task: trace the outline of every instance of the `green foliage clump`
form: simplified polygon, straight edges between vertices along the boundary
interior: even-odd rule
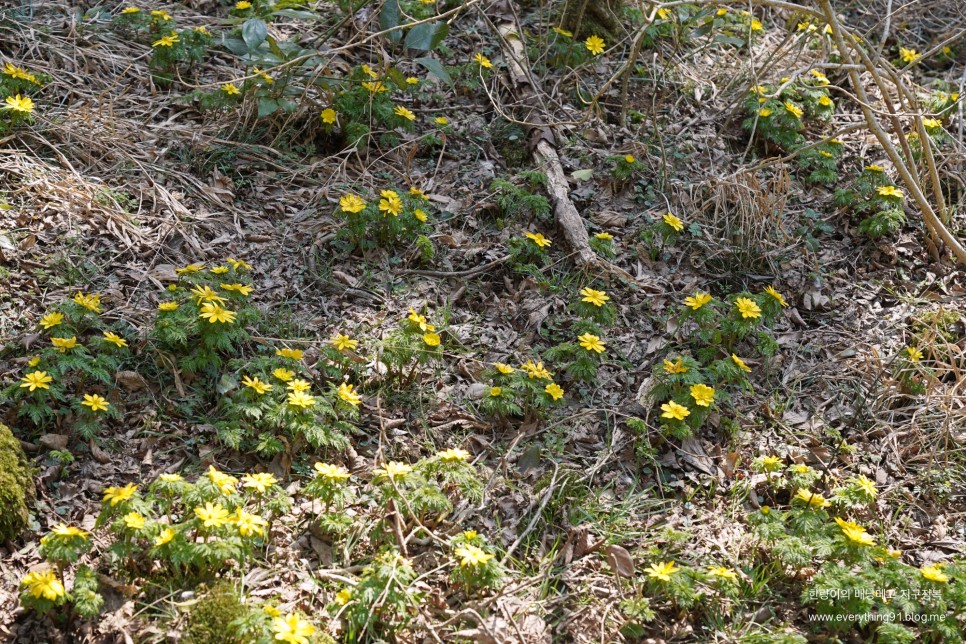
[[[342,244],[349,249],[368,251],[378,248],[388,248],[402,241],[415,244],[423,259],[432,251],[432,246],[427,250],[426,243],[418,241],[430,232],[427,197],[420,189],[413,187],[407,193],[389,189],[380,190],[379,195],[366,200],[350,192],[342,195],[336,213],[345,221],[337,236]]]
[[[873,239],[877,239],[896,232],[905,224],[906,220],[903,208],[904,193],[894,185],[882,166],[868,165],[850,185],[835,192],[836,205],[843,207],[858,215],[865,215],[859,225],[859,231]]]
[[[0,422],[0,542],[12,542],[19,536],[29,521],[29,506],[35,496],[35,489],[27,459],[19,442],[8,427]]]
[[[236,623],[246,618],[249,611],[242,599],[230,583],[225,582],[216,585],[191,607],[187,617],[187,624],[181,639],[187,644],[245,644],[251,640],[244,639],[237,631]]]
[[[691,436],[704,422],[712,411],[729,402],[736,392],[752,388],[747,376],[751,369],[738,353],[747,358],[753,354],[773,356],[778,346],[770,329],[787,303],[778,291],[769,286],[760,294],[737,293],[720,302],[707,293],[698,292],[686,299],[677,320],[685,331],[684,351],[671,353],[652,371],[652,384],[645,397],[654,404],[665,401],[661,406],[661,423],[665,433],[681,439]]]
[[[32,113],[34,106],[31,96],[43,87],[44,83],[49,82],[49,76],[31,73],[27,69],[16,66],[11,63],[6,63],[0,70],[0,109],[0,132],[1,136],[19,124],[32,122]]]
[[[346,642],[392,641],[395,634],[410,624],[424,594],[413,587],[417,575],[410,561],[393,548],[376,555],[363,572],[360,582],[350,590],[346,589],[338,594],[336,600],[329,606],[329,610],[343,619],[345,625],[344,636]]]

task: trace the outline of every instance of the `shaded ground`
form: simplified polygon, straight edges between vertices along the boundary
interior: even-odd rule
[[[424,150],[416,134],[403,134],[397,147],[341,150],[318,131],[318,108],[309,101],[288,119],[256,119],[256,105],[202,113],[188,94],[192,86],[225,82],[241,74],[236,60],[217,50],[183,82],[164,88],[151,83],[145,46],[111,32],[106,17],[83,20],[65,6],[46,4],[33,15],[9,13],[0,25],[2,59],[52,76],[40,97],[36,122],[0,139],[0,222],[0,375],[5,385],[19,379],[42,314],[78,290],[100,293],[109,317],[143,340],[172,268],[233,257],[252,263],[253,301],[273,322],[254,331],[257,343],[296,338],[311,365],[336,332],[374,341],[390,332],[411,308],[446,312],[445,358],[437,368],[420,370],[416,388],[402,395],[366,395],[352,449],[336,454],[310,450],[266,463],[221,447],[208,424],[178,414],[175,391],[130,398],[122,419],[98,436],[98,450],[72,437],[73,465],[52,461],[37,430],[18,433],[37,463],[40,494],[30,532],[0,556],[0,628],[13,641],[72,641],[51,624],[18,609],[16,581],[37,561],[36,540],[60,520],[91,528],[103,488],[174,471],[201,473],[212,463],[233,473],[264,467],[304,483],[305,466],[319,459],[343,462],[365,481],[379,456],[408,461],[450,446],[470,450],[489,480],[483,503],[460,505],[439,530],[478,529],[502,549],[521,541],[509,562],[515,571],[503,592],[465,600],[449,587],[429,548],[415,556],[430,596],[404,641],[453,640],[455,631],[480,627],[461,613],[471,608],[487,618],[499,641],[619,641],[628,616],[620,601],[640,587],[613,574],[628,552],[638,580],[645,561],[739,561],[758,544],[743,518],[769,498],[749,464],[766,453],[812,466],[833,482],[861,472],[879,486],[875,530],[909,565],[927,565],[963,553],[966,453],[961,386],[966,329],[962,318],[962,271],[929,257],[915,212],[897,236],[873,243],[856,233],[856,221],[832,205],[832,189],[802,184],[792,164],[762,163],[759,146],[749,144],[738,111],[754,78],[773,81],[819,56],[785,49],[783,62],[763,71],[743,49],[678,48],[662,39],[641,60],[646,69],[631,85],[630,108],[641,115],[619,128],[613,118],[616,92],[603,97],[608,117],[563,130],[571,139],[561,150],[566,171],[594,169],[593,179],[572,181],[572,197],[593,232],[615,236],[616,264],[636,278],[632,284],[572,269],[561,243],[550,248],[551,263],[537,274],[520,274],[505,263],[475,275],[446,277],[504,257],[508,240],[530,230],[558,237],[547,219],[501,212],[492,179],[512,177],[529,162],[522,140],[478,86],[453,93],[439,83],[409,105],[423,120],[446,114],[454,129],[443,149]],[[754,392],[711,417],[695,438],[682,441],[661,436],[658,408],[640,403],[653,367],[683,344],[683,331],[668,319],[696,289],[718,296],[774,285],[790,303],[774,329],[779,349],[774,359],[752,362]],[[617,324],[607,330],[607,358],[592,384],[563,381],[568,396],[547,418],[499,423],[479,412],[478,381],[493,362],[520,364],[569,337],[574,294],[586,285],[606,288],[618,310]],[[274,531],[271,556],[245,576],[248,592],[321,616],[339,587],[331,578],[365,561],[311,535],[302,521],[313,505],[303,498]],[[422,264],[414,246],[349,253],[339,243],[338,198],[387,184],[422,188],[434,210],[433,260]],[[189,596],[145,591],[104,570],[108,600],[103,619],[77,630],[91,641],[161,641],[184,625],[177,604]],[[718,631],[659,600],[645,634],[657,640],[724,641],[791,630],[808,635],[807,608],[781,600],[743,603]],[[906,346],[929,346],[926,358],[935,376],[918,396],[904,390],[891,365]],[[473,12],[459,18],[449,41],[449,63],[462,64],[490,38],[486,22]],[[673,245],[650,245],[640,235],[670,209],[694,228]],[[883,161],[862,131],[846,141],[843,170]],[[332,70],[380,61],[389,51],[377,42],[335,55]],[[196,8],[166,7],[184,26],[212,25],[227,9],[202,3]],[[948,177],[962,164],[961,116],[953,116],[943,162]],[[623,184],[608,177],[611,156],[637,157],[641,170]],[[768,15],[759,53],[781,45],[787,35],[780,16]],[[958,83],[960,60],[916,72],[924,86],[935,76]],[[277,33],[321,36],[333,25],[281,21]],[[837,127],[860,121],[860,112],[843,97],[834,120]],[[583,71],[597,83],[612,73],[616,60],[603,59]],[[903,41],[927,50],[926,26],[905,28]],[[558,119],[581,114],[575,102],[560,99]],[[870,33],[881,33],[866,13],[853,16]],[[647,421],[644,436],[626,423],[635,415]],[[505,96],[495,74],[487,80],[493,97]],[[934,312],[955,315],[940,331]],[[963,227],[956,202],[954,228]],[[527,21],[546,26],[538,12]],[[366,354],[370,374],[378,362]]]

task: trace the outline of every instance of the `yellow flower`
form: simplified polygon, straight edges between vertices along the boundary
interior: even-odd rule
[[[782,295],[775,289],[771,286],[767,286],[764,290],[764,292],[773,298],[783,307],[787,307],[788,305],[786,301]]]
[[[128,346],[127,341],[116,334],[109,332],[104,332],[103,334],[105,341],[113,344],[120,348]]]
[[[922,56],[915,49],[907,48],[900,48],[899,52],[901,60],[906,63],[912,63]]]
[[[489,391],[489,395],[492,397],[498,397],[502,395],[502,388],[497,386],[493,386]]]
[[[219,323],[233,323],[237,315],[233,312],[223,308],[219,304],[212,302],[205,302],[201,307],[200,317],[207,320],[210,324]]]
[[[878,493],[875,483],[870,479],[861,474],[852,481],[870,498],[875,499]]]
[[[371,66],[367,64],[363,64],[360,69],[372,79],[378,78],[378,74]]]
[[[521,369],[527,372],[529,378],[536,379],[541,379],[552,380],[552,373],[544,367],[543,363],[541,362],[534,364],[532,360],[529,360],[521,366]]]
[[[341,482],[349,479],[351,475],[346,469],[340,466],[318,462],[314,464],[314,469],[318,472],[318,476],[331,482]]]
[[[927,580],[939,583],[944,583],[948,582],[949,578],[946,574],[944,574],[938,564],[931,565],[920,568],[921,575]]]
[[[169,527],[164,529],[154,540],[155,547],[159,547],[164,545],[172,541],[177,534],[175,530]]]
[[[448,118],[444,117],[445,116],[435,117],[434,121],[437,125],[444,126],[449,124],[449,122]]]
[[[666,582],[670,581],[670,576],[680,570],[680,568],[675,566],[675,562],[673,561],[653,564],[645,568],[644,570],[650,578]]]
[[[942,127],[942,121],[938,119],[930,118],[923,118],[922,121],[924,126],[927,130],[931,132]]]
[[[381,468],[374,469],[374,476],[379,479],[398,480],[404,479],[412,471],[412,467],[407,464],[394,461],[384,463],[386,464]]]
[[[438,453],[437,455],[439,459],[445,462],[464,462],[468,461],[470,455],[468,451],[457,448],[449,449]]]
[[[208,528],[214,527],[215,528],[225,525],[230,522],[230,515],[227,509],[219,503],[206,502],[203,507],[199,506],[194,508],[194,513],[197,518],[202,521],[203,527]]]
[[[33,74],[29,73],[26,69],[15,66],[10,63],[5,63],[2,73],[12,78],[24,80],[40,86],[40,83]]]
[[[588,333],[578,336],[579,345],[588,351],[599,353],[603,353],[605,350],[605,343],[602,342],[598,336]]]
[[[417,313],[416,313],[414,309],[410,307],[407,319],[413,322],[419,326],[420,330],[426,332],[435,330],[434,325],[428,323],[426,317]]]
[[[720,8],[716,11],[716,16],[721,17],[727,15],[728,11],[728,9],[724,7]]]
[[[737,581],[738,577],[736,572],[730,568],[719,566],[708,566],[708,576],[720,578],[730,581]]]
[[[683,364],[683,357],[678,357],[677,361],[672,362],[668,359],[663,359],[663,368],[666,373],[674,375],[677,374],[683,374],[688,372],[688,367]]]
[[[427,214],[422,209],[416,208],[413,213],[415,218],[419,221],[424,223],[428,220]]]
[[[603,291],[596,290],[589,288],[585,288],[580,291],[580,293],[583,297],[581,301],[592,304],[598,307],[602,307],[611,298]]]
[[[31,113],[34,108],[34,103],[30,97],[22,97],[19,93],[15,96],[8,96],[5,100],[5,107],[2,109],[8,109],[12,111],[27,114]]]
[[[762,464],[765,470],[765,471],[772,472],[779,470],[781,468],[782,460],[780,457],[773,455],[762,457]]]
[[[495,556],[493,554],[487,553],[477,546],[470,544],[464,544],[456,548],[455,555],[460,561],[460,567],[472,567],[484,565]]]
[[[281,349],[276,349],[276,355],[279,356],[289,358],[295,360],[302,360],[303,356],[303,351],[298,349],[283,348]]]
[[[350,589],[344,588],[337,593],[334,600],[337,605],[344,606],[350,602],[352,594]]]
[[[286,369],[282,368],[278,368],[273,371],[273,376],[282,381],[287,382],[293,379],[295,375],[293,371]]]
[[[351,339],[348,335],[342,334],[338,334],[330,340],[331,345],[335,348],[340,351],[353,350],[357,348],[358,344],[358,340]]]
[[[280,617],[275,618],[272,624],[272,628],[275,635],[274,640],[290,644],[309,644],[311,636],[315,633],[315,627],[310,623],[301,619],[296,613],[291,613],[284,618]]]
[[[690,387],[690,394],[695,401],[696,406],[709,407],[714,400],[715,391],[712,387],[702,384],[695,384]]]
[[[149,13],[152,17],[157,18],[162,21],[171,20],[171,16],[166,11],[162,10],[153,10]]]
[[[127,528],[135,531],[143,529],[146,523],[146,518],[137,512],[132,512],[125,514],[122,520]]]
[[[232,266],[236,271],[244,269],[249,271],[252,270],[252,266],[246,262],[241,260],[237,260],[233,258],[227,258],[226,262],[232,265]]]
[[[334,109],[330,108],[326,108],[321,112],[320,117],[323,122],[328,125],[332,125],[336,123],[337,119],[337,113]]]
[[[206,36],[210,36],[211,34],[210,33],[205,26],[201,25],[203,26],[197,26],[193,28],[194,31],[201,34]]]
[[[384,212],[384,215],[391,214],[394,216],[398,216],[402,210],[402,202],[398,195],[395,191],[387,190],[382,190],[380,194],[381,198],[378,205],[380,211]]]
[[[287,401],[288,406],[299,407],[303,409],[307,409],[315,405],[314,397],[302,392],[292,392],[288,394]]]
[[[504,375],[508,375],[514,373],[515,369],[511,366],[507,364],[501,363],[495,363],[494,365],[498,372]]]
[[[481,53],[477,52],[474,56],[473,60],[479,64],[481,68],[486,68],[488,69],[492,67],[491,61],[485,56]]]
[[[78,347],[76,336],[72,336],[71,338],[51,338],[52,345],[57,348],[59,352],[64,353],[68,350]]]
[[[683,231],[684,227],[682,220],[670,213],[666,213],[662,218],[663,222],[675,231],[679,232]]]
[[[601,38],[595,35],[592,35],[586,39],[584,44],[586,49],[593,55],[599,55],[605,51],[605,41]]]
[[[605,241],[608,241],[613,239],[614,237],[610,233],[604,232],[600,232],[595,235],[595,238]]]
[[[207,475],[212,484],[219,489],[222,495],[229,496],[235,492],[235,485],[239,482],[235,477],[220,471],[212,465],[208,469]]]
[[[791,101],[787,101],[783,104],[787,112],[797,118],[801,118],[805,112]]]
[[[756,32],[763,30],[763,24],[757,19],[752,19],[750,26],[751,31]]]
[[[302,379],[295,379],[287,383],[287,387],[290,391],[297,392],[308,392],[311,388],[310,383]]]
[[[878,188],[877,193],[881,196],[889,198],[894,198],[900,200],[904,199],[904,193],[899,189],[894,186],[883,186]]]
[[[109,487],[104,490],[103,502],[108,503],[113,507],[132,498],[137,491],[137,485],[130,483],[123,487]]]
[[[138,13],[141,11],[139,8],[131,6],[132,7],[127,7],[123,9],[120,13],[125,15]]]
[[[415,114],[404,106],[396,106],[394,110],[394,114],[411,122],[415,121]]]
[[[420,80],[416,77],[407,77],[405,80],[408,85],[414,85],[412,86],[418,85],[419,81]]]
[[[765,108],[764,108],[759,111],[759,116],[762,118],[768,118],[773,113],[771,109]]]
[[[696,311],[712,300],[712,295],[698,291],[692,296],[685,298],[684,303],[687,306]]]
[[[225,266],[219,266],[217,267],[212,267],[209,271],[213,274],[219,275],[227,273],[229,270],[229,268]]]
[[[743,360],[736,355],[732,353],[731,357],[735,365],[736,365],[742,370],[746,372],[750,372],[751,370]]]
[[[278,617],[282,614],[277,608],[271,605],[266,604],[262,609],[265,614],[271,617]]]
[[[371,93],[375,94],[384,92],[389,90],[385,86],[381,81],[370,81],[364,82],[361,85]]]
[[[624,157],[624,161],[628,164],[634,164],[636,160],[634,156],[630,154],[629,154]]]
[[[813,471],[808,465],[802,464],[795,464],[789,468],[793,473],[798,474],[806,474]]]
[[[65,588],[53,570],[49,568],[42,571],[36,571],[28,573],[22,578],[20,584],[26,587],[27,591],[33,598],[38,599],[43,598],[49,601],[56,601],[66,594]]]
[[[179,474],[175,473],[167,473],[159,475],[159,480],[161,480],[170,483],[180,482],[184,479]]]
[[[251,8],[253,4],[247,0],[240,0],[236,3],[235,8],[237,10],[246,10]]]
[[[921,350],[916,347],[906,347],[905,351],[910,362],[917,363],[923,358],[923,354]]]
[[[253,390],[258,394],[263,394],[272,390],[273,386],[260,380],[258,377],[252,378],[248,376],[243,376],[242,381],[243,385]]]
[[[883,173],[884,172],[884,168],[878,165],[873,164],[865,167],[866,172],[867,171],[879,173]]]
[[[408,191],[410,195],[421,199],[425,201],[429,201],[429,198],[424,191],[417,187],[411,186]]]
[[[152,47],[158,48],[163,47],[171,47],[180,41],[179,37],[175,32],[166,36],[161,37],[161,38],[153,43]]]
[[[441,336],[435,333],[431,332],[423,335],[423,339],[425,344],[431,347],[435,347],[440,345],[441,341]]]
[[[44,371],[34,371],[26,374],[21,381],[20,388],[28,388],[31,393],[37,389],[49,389],[49,383],[51,383],[53,379]]]
[[[573,37],[573,33],[567,30],[563,29],[559,27],[552,27],[552,31],[562,36],[567,37]]]
[[[662,20],[669,20],[671,16],[670,11],[666,8],[662,7],[657,10],[657,16]]]
[[[261,473],[245,474],[241,480],[243,487],[255,489],[258,493],[263,494],[271,487],[277,483],[277,479],[272,473]]]
[[[158,310],[168,312],[176,310],[180,305],[176,302],[161,302],[158,306]]]
[[[252,286],[248,285],[243,285],[239,283],[229,284],[223,283],[219,285],[223,290],[231,292],[236,292],[243,296],[248,296],[254,290]]]
[[[63,322],[64,317],[62,313],[56,312],[52,312],[43,316],[38,324],[46,330],[59,325]]]
[[[266,520],[260,516],[246,511],[241,508],[237,508],[235,514],[231,517],[231,521],[235,526],[241,536],[264,535],[265,533],[264,527],[268,525]]]
[[[28,366],[33,368],[34,367],[35,367],[40,363],[41,359],[39,356],[33,356],[28,362]]]
[[[92,412],[105,411],[109,409],[110,405],[106,399],[99,395],[95,394],[84,394],[81,404],[82,405],[90,408]]]
[[[349,213],[358,213],[366,208],[366,202],[356,195],[350,193],[345,195],[340,198],[339,205],[340,209]]]
[[[343,383],[338,386],[337,394],[340,399],[356,407],[360,405],[362,401],[362,397],[353,391],[353,385],[345,383]]]
[[[824,96],[819,97],[818,102],[820,106],[827,107],[832,106],[833,102],[830,97],[822,95]]]
[[[197,286],[191,289],[191,293],[195,296],[196,303],[200,305],[202,301],[220,304],[224,303],[227,300],[208,286]]]
[[[662,412],[661,417],[672,420],[684,420],[691,414],[687,407],[679,404],[673,400],[661,405]]]
[[[541,234],[543,233],[536,233],[526,232],[525,237],[533,241],[538,247],[543,248],[548,247],[552,245],[552,241]]]
[[[99,294],[82,294],[79,290],[71,300],[77,304],[95,313],[101,313],[101,303]]]
[[[551,382],[546,386],[544,391],[555,401],[560,400],[564,395],[564,391],[558,384]]]
[[[829,501],[822,496],[821,494],[812,492],[806,488],[799,488],[794,498],[805,502],[810,507],[824,508],[829,505]]]
[[[875,544],[874,538],[867,532],[865,528],[853,522],[844,520],[836,516],[834,521],[838,524],[846,538],[851,542],[863,546],[870,546]]]
[[[61,523],[52,528],[51,533],[60,537],[72,538],[77,537],[87,541],[89,533],[79,528]]]
[[[736,298],[735,305],[743,319],[755,319],[761,317],[761,310],[757,303],[748,298]]]

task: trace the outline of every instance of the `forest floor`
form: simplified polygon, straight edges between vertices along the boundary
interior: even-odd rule
[[[159,82],[150,35],[118,25],[125,3],[83,11],[59,0],[0,10],[0,60],[44,77],[30,120],[0,131],[0,348],[0,420],[11,427],[33,462],[37,493],[27,530],[0,550],[0,635],[17,642],[204,640],[191,613],[219,578],[233,583],[246,605],[301,615],[337,640],[526,642],[887,640],[885,625],[815,624],[814,614],[883,612],[888,602],[821,604],[818,591],[835,589],[949,592],[905,607],[907,613],[942,615],[943,627],[898,620],[920,641],[952,641],[964,626],[962,557],[966,540],[965,279],[954,259],[932,246],[913,201],[904,201],[905,223],[873,241],[835,194],[876,166],[895,179],[891,162],[867,129],[846,73],[827,66],[829,43],[810,47],[799,16],[771,9],[754,13],[764,26],[749,46],[695,31],[704,9],[679,6],[645,42],[624,97],[619,82],[586,104],[627,58],[640,10],[604,54],[559,64],[561,40],[586,38],[553,31],[561,7],[551,3],[520,15],[573,201],[604,264],[577,265],[554,216],[514,103],[492,8],[455,12],[443,45],[417,55],[379,36],[379,11],[313,3],[261,3],[273,41],[298,42],[315,78],[348,79],[415,77],[387,93],[414,116],[412,124],[367,111],[369,134],[356,148],[347,144],[349,115],[320,119],[337,90],[264,63],[273,83],[217,39],[237,35],[251,11],[204,0],[161,7],[184,32],[203,26],[214,36],[200,64],[178,65],[171,81]],[[168,570],[146,537],[133,565],[114,546],[139,539],[102,519],[104,488],[136,483],[143,493],[163,473],[204,480],[211,465],[226,473],[271,472],[292,506],[277,514],[249,560]],[[70,303],[77,292],[100,294],[101,320],[76,332],[93,353],[102,328],[118,332],[128,344],[106,384],[75,376],[48,418],[31,421],[22,382],[33,358],[58,359],[40,322],[52,310],[80,316]],[[749,92],[808,75],[824,68],[835,105],[829,118],[801,121],[808,141],[842,135],[832,181],[808,182],[808,168],[743,127]],[[204,264],[201,273],[236,262],[231,279],[254,287],[237,322],[248,326],[215,360],[188,368],[159,330],[159,305],[207,279],[175,269]],[[238,383],[256,371],[270,381],[276,348],[302,349],[296,370],[332,408],[320,416],[324,440],[298,435],[287,418],[250,430],[234,448],[224,430],[237,401],[254,395]],[[45,568],[39,540],[61,522],[88,530],[93,547],[80,558],[96,571],[105,604],[95,618],[79,618],[62,604],[45,614],[21,606],[24,574]],[[386,462],[425,464],[451,448],[467,451],[475,484],[438,486],[446,511],[413,510],[405,491],[379,485]],[[935,145],[954,232],[962,229],[963,108],[954,100]],[[922,16],[914,3],[893,15],[883,57],[897,60],[900,47],[925,52],[940,41],[930,19],[951,35],[966,25],[966,15]],[[354,493],[341,509],[349,525],[318,527],[321,504],[304,493],[317,461],[346,467]],[[921,97],[959,91],[966,47],[955,39],[949,52],[904,73]],[[414,571],[393,608],[386,593],[342,601],[338,592],[370,584],[378,552],[401,552]],[[491,586],[460,581],[452,543],[467,529],[478,532],[501,578]],[[663,368],[683,356],[716,387],[715,403],[704,409]],[[403,194],[407,216],[421,208],[429,222],[387,232],[375,206],[383,189]],[[855,553],[834,522],[838,516],[862,525],[897,563]],[[878,44],[884,26],[870,2],[838,7],[855,32]],[[112,413],[87,440],[76,425],[86,412],[73,400],[94,391],[110,401]],[[768,286],[785,300],[750,333],[733,307],[740,296],[769,307]],[[518,373],[526,361],[543,362],[563,391],[560,400]],[[342,197],[351,192],[373,206],[373,220],[353,232]],[[666,396],[691,403],[696,427],[661,416]],[[684,301],[700,292],[713,296],[709,321]],[[829,506],[795,503],[801,489],[823,494]],[[332,392],[346,381],[363,397],[358,406]],[[449,83],[415,59],[432,56],[444,64]],[[606,292],[604,308],[580,301],[586,288]],[[288,109],[271,84],[300,88]],[[589,332],[606,345],[599,355],[576,341]],[[352,625],[352,604],[379,617]],[[359,344],[336,352],[331,340],[344,333]],[[229,81],[245,90],[236,102],[223,95]],[[186,357],[202,342],[189,324]],[[662,580],[659,567],[673,561],[679,570]],[[512,377],[493,370],[498,362],[518,369]],[[541,249],[527,233],[544,235],[552,244]],[[724,367],[734,354],[751,370]],[[865,503],[857,480],[875,485]],[[947,571],[938,582],[920,570]]]

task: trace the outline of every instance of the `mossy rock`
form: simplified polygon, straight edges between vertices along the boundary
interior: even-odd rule
[[[35,488],[30,467],[19,441],[14,437],[11,431],[6,425],[0,424],[0,543],[15,540],[27,526],[29,519],[29,506],[35,498]]]
[[[249,610],[230,584],[222,583],[214,587],[192,607],[188,616],[188,622],[182,640],[186,644],[245,644],[244,640],[234,634],[233,622],[246,616]]]

